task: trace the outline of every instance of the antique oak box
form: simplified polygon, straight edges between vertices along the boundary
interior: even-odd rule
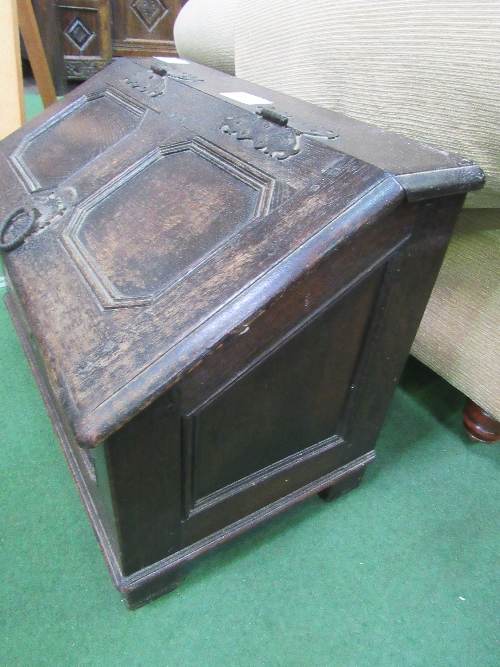
[[[482,186],[482,170],[466,160],[194,64],[124,59],[114,63],[0,144],[0,204],[2,256],[8,289],[7,304],[115,584],[134,608],[176,587],[184,562],[314,493],[329,500],[356,486],[374,455],[375,442],[467,191]]]

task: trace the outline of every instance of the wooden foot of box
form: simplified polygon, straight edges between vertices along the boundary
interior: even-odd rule
[[[318,493],[319,497],[326,502],[331,502],[341,497],[341,496],[358,487],[364,477],[365,467],[350,472],[350,473],[333,485],[324,489]]]

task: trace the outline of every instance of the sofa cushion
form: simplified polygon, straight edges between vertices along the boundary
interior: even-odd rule
[[[412,348],[413,354],[500,421],[500,348],[499,341],[500,321],[500,209],[463,209],[428,305]]]
[[[234,34],[237,4],[237,0],[190,0],[182,9],[177,18],[174,27],[174,37],[177,51],[180,56],[201,63],[230,74],[234,74]]]

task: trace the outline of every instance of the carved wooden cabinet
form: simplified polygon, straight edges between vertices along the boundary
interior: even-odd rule
[[[120,56],[158,55],[176,54],[173,38],[173,25],[183,3],[181,0],[112,0],[113,30],[113,55]]]
[[[482,186],[482,170],[466,160],[194,64],[165,64],[153,59],[134,61],[120,59],[0,144],[0,233],[8,290],[7,303],[112,576],[132,608],[176,587],[184,562],[314,493],[331,500],[358,484],[367,464],[373,460],[375,443],[467,190]]]
[[[125,56],[176,55],[173,39],[173,25],[184,0],[72,0],[68,3],[64,0],[33,0],[41,30],[43,41],[51,64],[57,60],[54,52],[63,52],[67,79],[80,80],[87,79],[98,71],[114,57]],[[60,76],[53,65],[52,71],[54,78]],[[50,28],[44,23],[48,18]]]
[[[79,80],[89,78],[110,61],[112,57],[111,8],[109,0],[76,0],[70,3],[56,1],[56,13],[61,39],[67,78]]]

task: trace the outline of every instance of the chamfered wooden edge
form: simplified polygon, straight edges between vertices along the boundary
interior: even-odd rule
[[[4,299],[48,413],[79,494],[97,539],[114,585],[124,596],[130,609],[135,609],[158,597],[176,588],[180,584],[181,575],[177,569],[207,551],[311,496],[338,484],[342,486],[349,477],[353,476],[360,479],[365,467],[375,459],[376,455],[374,449],[332,472],[300,488],[203,539],[154,564],[128,576],[123,576],[119,563],[98,512],[79,467],[45,380],[38,367],[38,363],[10,297],[6,294]]]
[[[470,399],[467,398],[463,413],[463,422],[464,428],[468,436],[472,441],[487,444],[493,444],[500,441],[500,422]]]
[[[419,201],[447,195],[459,194],[481,189],[485,183],[484,173],[478,165],[472,164],[458,167],[445,169],[437,171],[429,171],[398,175],[396,178],[405,190],[406,196],[409,201]]]

